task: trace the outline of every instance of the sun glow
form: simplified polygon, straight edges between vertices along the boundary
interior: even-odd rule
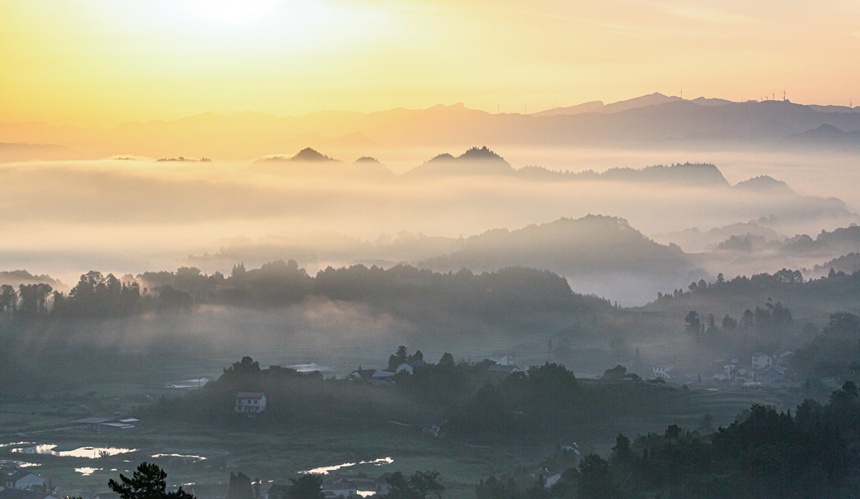
[[[258,23],[264,20],[281,5],[285,2],[281,0],[183,0],[181,4],[191,17],[214,25],[229,26],[246,26]]]

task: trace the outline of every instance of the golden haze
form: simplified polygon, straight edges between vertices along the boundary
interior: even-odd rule
[[[596,99],[612,101],[652,92],[746,100],[788,91],[788,97],[796,102],[848,105],[850,100],[859,101],[860,65],[852,63],[860,51],[860,3],[847,1],[754,3],[732,0],[716,4],[675,0],[635,2],[617,0],[554,2],[412,0],[386,1],[328,0],[300,2],[289,0],[124,0],[10,0],[0,3],[0,122],[38,121],[107,127],[129,120],[172,119],[208,111],[222,113],[250,110],[281,115],[298,115],[325,109],[372,111],[396,107],[425,108],[438,103],[464,102],[468,107],[493,112],[529,112]]]

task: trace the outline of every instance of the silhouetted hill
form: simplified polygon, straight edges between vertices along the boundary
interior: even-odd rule
[[[725,187],[728,183],[718,168],[711,164],[685,163],[668,166],[652,166],[639,170],[627,168],[615,168],[607,170],[601,177],[610,180],[619,180],[631,182],[641,181],[671,184],[680,184],[699,187]]]
[[[348,164],[321,153],[313,148],[307,147],[292,156],[274,155],[261,158],[253,162],[249,168],[253,170],[270,174],[322,178],[333,180],[342,179],[375,181],[391,179],[396,177],[391,170],[374,158],[368,157],[360,158],[352,164]]]
[[[359,158],[353,162],[352,166],[364,173],[389,177],[394,177],[394,173],[386,166],[375,158],[366,156]]]
[[[813,240],[809,235],[798,235],[788,240],[783,247],[784,251],[796,253],[829,253],[844,254],[850,252],[860,252],[860,226],[853,225],[849,227],[836,229],[831,232],[823,231]]]
[[[320,153],[313,149],[308,147],[303,149],[291,158],[290,157],[290,161],[318,162],[327,162],[338,161],[330,157]]]
[[[406,177],[435,177],[458,176],[489,175],[512,175],[516,171],[503,158],[485,146],[479,148],[473,147],[458,157],[445,153],[437,156],[403,175]]]
[[[784,182],[778,180],[766,175],[751,178],[735,185],[735,189],[751,192],[755,192],[761,194],[769,194],[792,195],[796,193]]]
[[[791,135],[786,141],[787,144],[793,146],[815,146],[838,147],[844,149],[860,149],[860,131],[856,131],[849,133],[829,124],[824,124],[814,129],[808,130],[798,134]]]
[[[639,169],[629,168],[611,168],[602,173],[588,171],[575,173],[552,171],[542,167],[534,166],[525,167],[517,170],[517,175],[523,178],[535,180],[600,180],[636,183],[642,182],[695,187],[728,187],[729,183],[714,164],[685,163],[667,166],[663,165],[651,166]]]
[[[551,109],[530,114],[532,116],[537,117],[541,117],[576,114],[594,112],[600,112],[605,106],[603,101],[592,101],[572,106]]]
[[[671,96],[667,96],[656,92],[654,93],[605,105],[602,101],[594,101],[568,107],[561,108],[557,108],[532,114],[532,116],[540,117],[581,114],[584,113],[598,113],[607,114],[616,113],[638,108],[658,105],[684,100],[679,97]]]
[[[354,149],[356,145],[383,144],[390,146],[437,146],[441,144],[512,144],[553,146],[696,147],[732,144],[740,144],[781,149],[793,143],[811,145],[853,139],[853,134],[860,131],[860,111],[836,106],[811,106],[795,104],[788,101],[732,102],[715,99],[686,100],[660,94],[652,94],[612,104],[590,103],[528,115],[513,113],[498,114],[469,109],[460,104],[415,110],[395,109],[371,113],[328,111],[297,117],[279,117],[258,113],[237,113],[230,115],[207,113],[177,120],[124,124],[109,130],[27,123],[0,123],[0,132],[6,142],[47,143],[73,147],[87,155],[108,156],[119,152],[156,157],[170,155],[178,147],[191,156],[211,155],[220,159],[258,157],[269,151],[313,143],[327,146],[342,141]],[[795,136],[822,126],[829,125],[846,134],[843,138],[829,127],[794,141]]]
[[[757,241],[763,241],[778,244],[786,238],[782,235],[769,227],[757,222],[745,222],[732,224],[703,231],[697,228],[655,236],[656,240],[665,244],[672,243],[679,245],[687,252],[697,252],[711,249],[733,237],[737,238],[750,237]]]
[[[19,285],[35,284],[42,283],[50,285],[55,289],[65,289],[66,287],[63,283],[47,275],[40,275],[32,274],[25,270],[15,270],[13,271],[0,271],[0,285],[10,285],[17,289]]]
[[[460,250],[425,261],[421,265],[438,271],[455,271],[465,268],[475,271],[486,271],[514,266],[521,266],[546,269],[567,277],[575,290],[587,281],[594,291],[618,285],[618,280],[626,280],[628,287],[626,296],[613,295],[620,300],[636,300],[643,291],[653,296],[663,286],[684,282],[696,270],[679,247],[661,245],[647,238],[621,218],[597,215],[589,215],[579,219],[562,218],[554,222],[538,225],[531,225],[518,230],[496,229],[462,240]]]
[[[830,260],[820,265],[816,265],[813,269],[810,277],[814,278],[828,275],[831,269],[835,272],[843,272],[847,274],[851,274],[860,271],[860,253],[854,252]]]

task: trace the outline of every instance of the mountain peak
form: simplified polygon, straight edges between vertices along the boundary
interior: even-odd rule
[[[306,147],[300,151],[289,160],[294,161],[317,162],[325,162],[336,161],[336,160],[317,151],[309,147]]]
[[[759,192],[767,192],[771,193],[776,192],[789,193],[793,194],[794,192],[785,182],[775,179],[767,175],[760,175],[738,183],[734,187],[743,190]]]
[[[503,158],[486,146],[479,147],[473,147],[469,149],[457,158],[461,160],[499,161],[508,164]]]
[[[513,175],[515,171],[512,166],[500,156],[485,146],[479,147],[472,147],[456,158],[448,153],[439,154],[406,174],[413,176],[436,176],[440,177],[480,175]]]

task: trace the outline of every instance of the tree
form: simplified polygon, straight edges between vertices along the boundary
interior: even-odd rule
[[[685,333],[691,336],[696,336],[700,333],[702,328],[700,319],[699,314],[695,311],[690,311],[685,318]]]
[[[290,477],[290,484],[287,488],[287,499],[323,499],[322,487],[323,477],[319,474],[308,473],[303,475],[297,479]]]
[[[250,478],[241,472],[234,475],[231,471],[229,482],[229,486],[227,495],[227,499],[252,499],[255,497]]]
[[[600,379],[606,381],[623,381],[627,373],[627,369],[623,366],[619,364],[616,367],[606,370],[603,375]]]
[[[183,312],[187,312],[191,310],[193,302],[192,296],[188,293],[174,288],[168,285],[162,288],[158,295],[157,312],[170,312],[174,313]]]
[[[398,348],[395,354],[393,354],[389,357],[388,366],[388,371],[395,371],[399,366],[407,361],[407,351],[406,347],[401,345]]]
[[[438,363],[438,367],[445,369],[452,369],[456,367],[454,359],[452,354],[445,352],[441,357]]]
[[[400,472],[396,472],[386,479],[389,486],[389,493],[383,497],[390,499],[425,499],[428,495],[437,498],[441,498],[444,491],[444,487],[439,481],[440,473],[437,471],[418,471],[407,480]]]
[[[21,302],[18,311],[21,315],[30,316],[47,315],[47,299],[52,290],[50,285],[44,283],[26,284],[19,285],[19,296]]]
[[[13,316],[17,309],[18,296],[15,290],[11,285],[5,284],[0,285],[0,313],[5,313]]]
[[[852,337],[860,336],[860,318],[852,313],[844,312],[837,312],[830,315],[828,323],[823,329],[823,333],[831,336]]]
[[[619,493],[614,486],[608,462],[596,454],[589,454],[581,462],[579,468],[581,474],[578,489],[578,497],[586,498],[603,499],[618,497]]]
[[[186,492],[180,487],[177,491],[166,493],[166,472],[154,464],[143,462],[138,467],[130,478],[120,474],[120,483],[110,478],[108,485],[110,489],[119,494],[121,499],[153,499],[158,498],[195,499],[193,495]]]
[[[721,326],[724,331],[731,332],[735,331],[738,327],[738,322],[727,314],[726,314],[722,320]]]

